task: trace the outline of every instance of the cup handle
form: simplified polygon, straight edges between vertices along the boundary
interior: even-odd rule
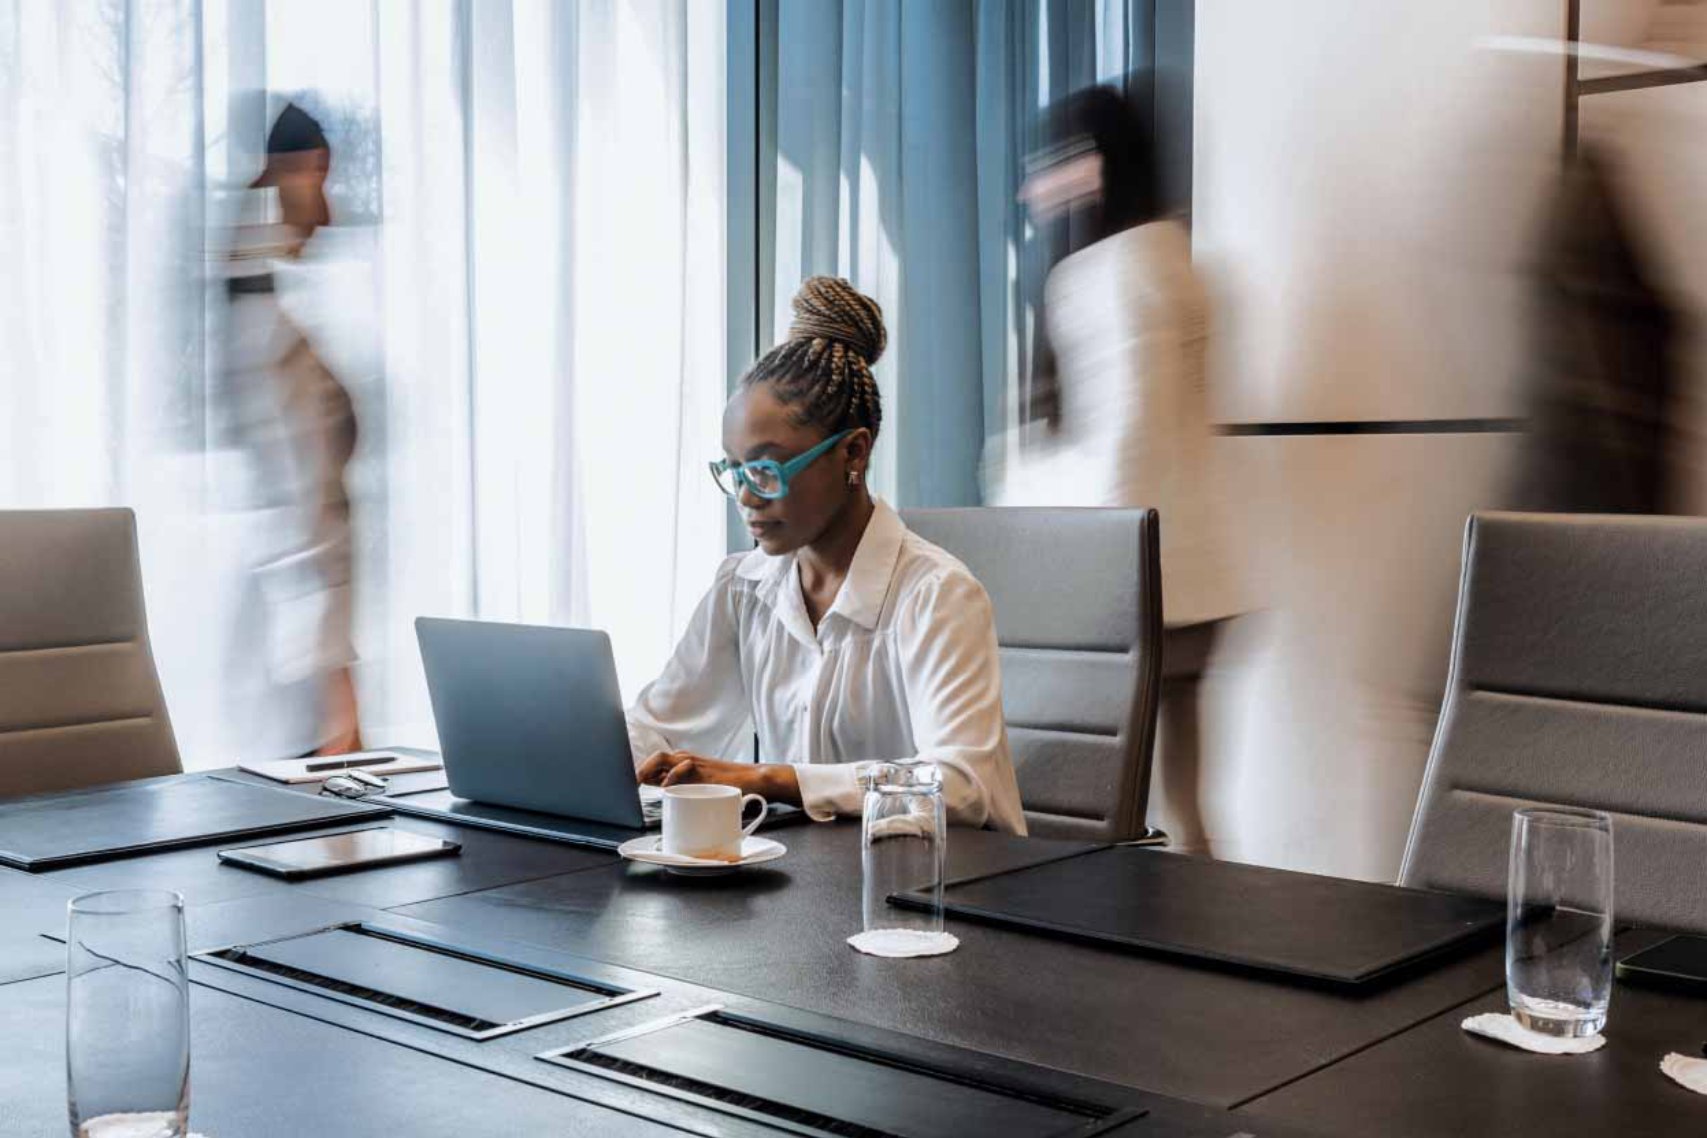
[[[742,828],[741,835],[743,839],[752,835],[765,818],[768,807],[766,800],[762,796],[755,794],[747,794],[742,797],[739,806],[740,813],[744,814],[749,803],[754,802],[759,803],[760,809],[753,821]]]

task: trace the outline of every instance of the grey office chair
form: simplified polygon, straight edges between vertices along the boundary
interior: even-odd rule
[[[1448,687],[1402,866],[1401,884],[1504,897],[1512,810],[1522,805],[1547,804],[1598,808],[1613,813],[1616,911],[1620,920],[1707,932],[1707,687],[1707,522],[1675,518],[1491,513],[1474,515],[1468,525]]]
[[[160,688],[149,643],[133,514],[127,509],[0,512],[0,796],[63,790],[113,781],[180,772],[181,763]]]
[[[1002,660],[1004,704],[1017,778],[1031,835],[1125,842],[1144,836],[1161,673],[1161,589],[1158,518],[1154,510],[975,508],[903,511],[910,529],[961,559],[982,583],[992,599]]]

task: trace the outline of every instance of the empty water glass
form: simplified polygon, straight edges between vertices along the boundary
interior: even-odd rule
[[[187,1133],[189,1102],[189,1014],[182,896],[164,890],[126,890],[85,894],[70,901],[67,935],[67,1058],[69,1113],[74,1138],[183,1138]]]
[[[1513,1017],[1526,1028],[1550,1035],[1572,1037],[1598,1034],[1606,1022],[1612,979],[1613,853],[1611,817],[1602,811],[1556,808],[1519,809],[1514,813],[1509,863],[1506,962],[1508,999]]]
[[[872,764],[865,772],[866,793],[863,815],[862,848],[864,929],[867,934],[879,931],[899,933],[901,938],[939,936],[943,926],[941,899],[946,844],[946,815],[941,793],[941,773],[934,763],[913,760]],[[888,896],[898,893],[911,893],[927,902],[923,908],[901,908],[887,903]]]

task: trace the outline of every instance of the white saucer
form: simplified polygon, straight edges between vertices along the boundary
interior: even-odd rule
[[[785,845],[768,838],[749,836],[742,841],[740,862],[729,862],[667,854],[662,849],[662,834],[649,834],[624,842],[616,851],[624,858],[646,864],[661,866],[674,873],[689,876],[714,876],[733,872],[744,867],[761,864],[780,858],[787,852]]]

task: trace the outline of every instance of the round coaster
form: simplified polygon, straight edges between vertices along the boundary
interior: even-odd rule
[[[1460,1025],[1466,1032],[1483,1036],[1531,1052],[1545,1054],[1584,1054],[1598,1049],[1606,1043],[1603,1035],[1580,1037],[1557,1037],[1530,1030],[1521,1025],[1509,1014],[1485,1013],[1464,1019]]]
[[[955,936],[946,932],[934,933],[902,929],[869,930],[849,937],[846,943],[863,953],[879,957],[900,958],[942,955],[954,951],[959,943]]]
[[[89,1138],[166,1138],[176,1131],[177,1118],[173,1112],[138,1112],[103,1115],[89,1120],[84,1124],[81,1132]],[[188,1138],[204,1138],[199,1133],[190,1133]]]

